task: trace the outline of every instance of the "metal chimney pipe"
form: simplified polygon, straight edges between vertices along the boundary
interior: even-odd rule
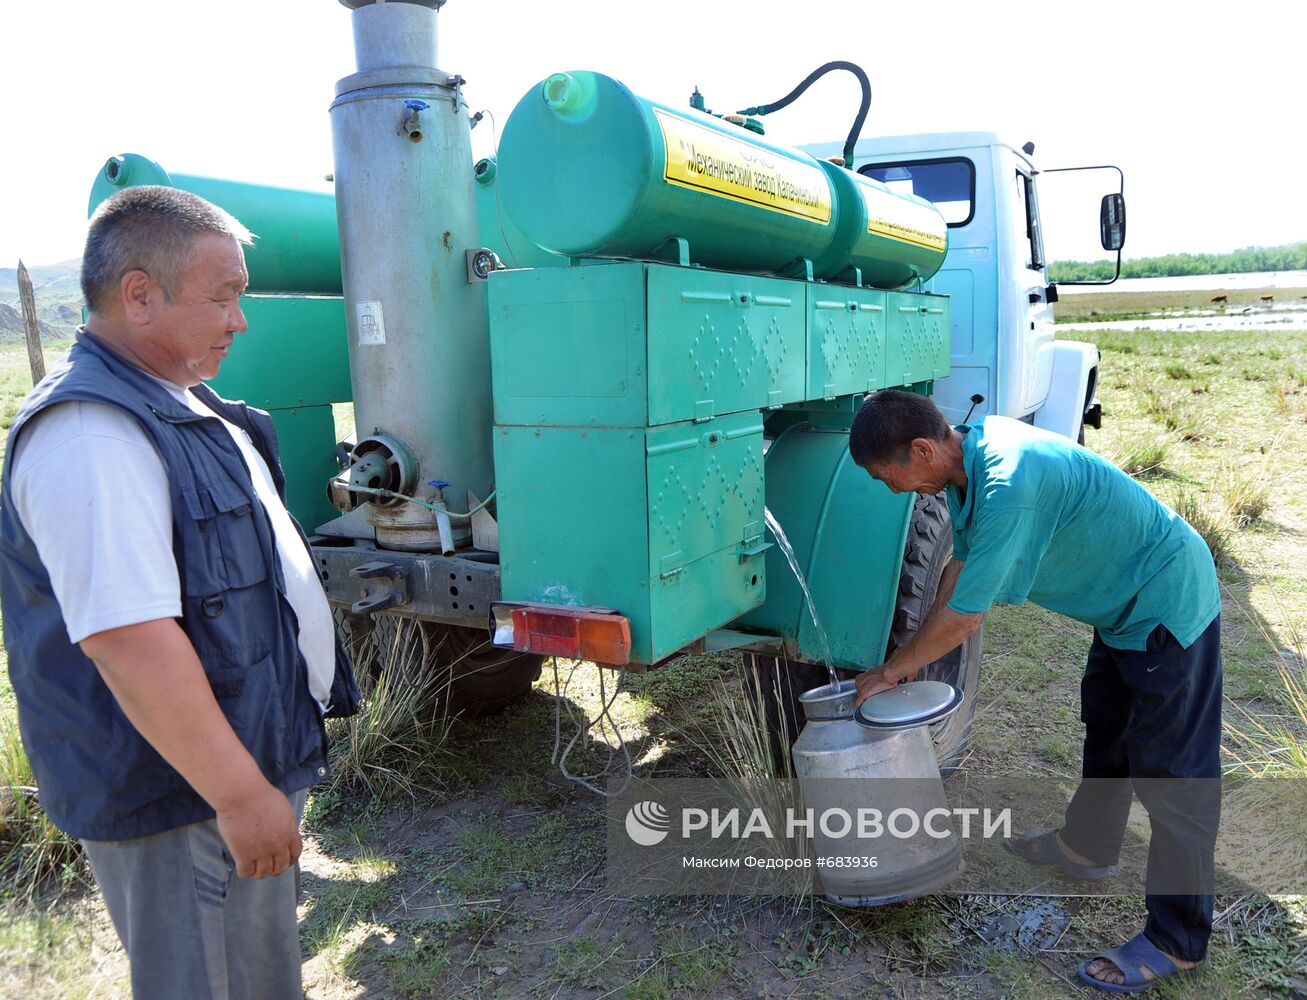
[[[436,19],[433,15],[443,4],[443,0],[340,0],[343,5],[353,10],[354,43],[357,67],[360,73],[398,66],[436,67],[437,61]]]
[[[341,0],[353,13],[358,72],[340,81],[331,107],[336,193],[358,443],[355,456],[375,452],[386,457],[390,488],[456,512],[467,511],[467,492],[488,496],[493,478],[489,355],[484,284],[469,284],[465,251],[479,246],[469,120],[458,78],[435,67],[437,2]],[[442,551],[435,512],[420,505],[373,496],[372,523],[382,546],[413,551]],[[463,545],[471,538],[467,520],[454,520],[454,541]]]

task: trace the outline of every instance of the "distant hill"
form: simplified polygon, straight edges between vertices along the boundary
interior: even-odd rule
[[[37,309],[39,326],[43,339],[69,339],[81,321],[82,299],[80,288],[80,260],[69,260],[61,263],[29,267]],[[24,337],[16,268],[0,268],[0,342],[10,342]]]

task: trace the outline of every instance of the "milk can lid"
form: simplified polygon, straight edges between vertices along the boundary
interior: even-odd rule
[[[893,729],[908,728],[937,721],[945,717],[962,704],[963,694],[948,683],[926,680],[904,683],[867,699],[856,711],[854,717],[859,724],[876,729]]]

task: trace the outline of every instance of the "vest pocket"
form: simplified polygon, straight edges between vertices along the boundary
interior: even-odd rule
[[[232,484],[198,484],[181,486],[188,517],[177,517],[185,543],[183,585],[188,596],[206,598],[232,590],[251,586],[267,579],[269,568],[262,541],[263,525],[254,504],[244,492]]]
[[[206,671],[209,684],[219,705],[241,742],[260,765],[266,775],[276,775],[285,768],[285,754],[283,692],[279,688],[272,654],[259,655],[255,652],[252,661],[245,665]]]

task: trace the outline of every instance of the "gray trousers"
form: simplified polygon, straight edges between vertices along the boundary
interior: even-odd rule
[[[300,949],[296,912],[299,877],[298,863],[273,879],[239,879],[214,819],[169,830],[153,836],[125,841],[82,841],[117,932],[130,961],[133,998],[140,1000],[296,1000],[302,998]],[[298,819],[302,815],[307,789],[290,796]]]

